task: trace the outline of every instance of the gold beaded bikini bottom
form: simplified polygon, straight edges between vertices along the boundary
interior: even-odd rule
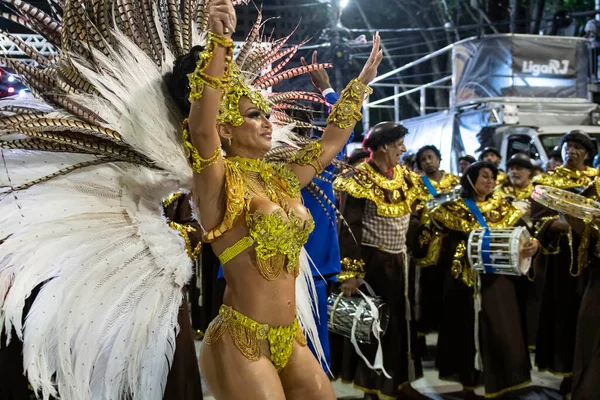
[[[301,346],[306,346],[306,339],[296,319],[292,324],[285,326],[271,327],[266,324],[261,324],[238,312],[226,305],[221,305],[218,316],[211,322],[205,334],[204,343],[210,345],[216,342],[224,333],[228,332],[238,350],[248,359],[252,361],[259,361],[261,354],[260,347],[262,340],[266,340],[270,348],[270,359],[279,374],[286,366],[292,353],[294,340]]]

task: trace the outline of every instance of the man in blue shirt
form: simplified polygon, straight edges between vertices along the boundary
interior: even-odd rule
[[[310,211],[315,222],[315,228],[309,237],[305,247],[314,264],[312,266],[314,279],[318,300],[318,308],[319,316],[318,321],[319,337],[329,365],[330,361],[329,336],[327,326],[327,290],[328,282],[336,282],[336,277],[340,272],[340,252],[338,240],[335,209],[324,201],[325,209],[308,189],[304,188],[301,192],[305,205]],[[328,103],[333,106],[341,96],[333,90],[326,70],[318,70],[310,73],[313,85],[322,93]],[[334,198],[332,183],[335,166],[329,165],[324,170],[320,176],[326,179],[319,179],[319,175],[312,180],[332,202]],[[347,153],[345,148],[338,154],[337,159],[343,159]],[[312,64],[317,63],[317,51],[312,53]],[[305,59],[301,58],[302,65],[307,66]],[[354,134],[349,137],[348,143],[352,142]],[[310,342],[309,347],[315,352]],[[327,373],[328,369],[324,364],[324,368]]]

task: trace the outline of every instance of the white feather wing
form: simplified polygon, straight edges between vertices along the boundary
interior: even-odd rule
[[[183,286],[191,277],[191,265],[179,234],[170,228],[161,214],[161,199],[180,185],[165,173],[128,165],[109,164],[87,168],[33,187],[16,197],[6,196],[0,201],[0,209],[7,212],[0,216],[3,235],[11,234],[0,247],[0,313],[8,332],[13,325],[24,341],[24,362],[31,385],[45,396],[56,395],[54,385],[56,381],[61,399],[117,399],[128,393],[136,399],[161,399],[174,351],[178,309]],[[24,334],[21,324],[24,301],[35,287],[44,284],[26,319]],[[36,210],[36,215],[21,212],[25,209]]]

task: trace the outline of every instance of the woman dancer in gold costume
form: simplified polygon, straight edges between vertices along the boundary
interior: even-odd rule
[[[184,133],[184,142],[194,174],[194,194],[206,240],[210,242],[224,267],[227,288],[219,315],[208,328],[200,356],[202,374],[216,399],[335,399],[329,380],[308,348],[296,316],[296,280],[302,248],[314,225],[310,215],[301,203],[299,190],[327,165],[344,146],[360,115],[361,103],[371,90],[366,86],[376,75],[383,54],[379,51],[379,35],[375,36],[371,55],[359,77],[350,82],[332,112],[321,140],[313,142],[304,148],[286,165],[268,164],[263,158],[271,147],[272,126],[269,120],[269,105],[258,91],[245,84],[243,76],[232,63],[233,43],[230,37],[236,26],[236,16],[230,0],[214,0],[209,7],[209,37],[206,49],[200,54],[196,70],[189,76],[191,109]],[[228,156],[222,157],[222,148]]]

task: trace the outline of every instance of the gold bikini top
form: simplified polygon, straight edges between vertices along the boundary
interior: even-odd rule
[[[256,160],[237,157],[224,159],[225,171],[225,182],[227,195],[226,213],[220,225],[205,234],[205,241],[212,242],[233,227],[235,221],[244,214],[250,233],[226,249],[218,257],[220,261],[224,265],[253,245],[259,271],[264,278],[271,281],[279,277],[284,268],[297,276],[299,271],[299,257],[302,249],[314,227],[314,222],[309,212],[305,222],[290,205],[290,201],[300,201],[300,186],[296,177],[287,166],[268,163],[263,160]],[[257,197],[264,198],[280,206],[271,213],[260,211],[250,212],[251,201]]]

